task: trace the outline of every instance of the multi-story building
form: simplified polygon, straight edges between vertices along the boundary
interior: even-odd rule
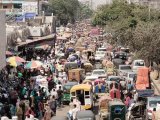
[[[40,11],[44,9],[41,8],[48,3],[47,2],[46,0],[0,0],[0,9],[4,9],[6,11],[6,15],[10,16],[11,15],[17,16],[21,16],[25,14],[26,13],[33,13],[37,14],[42,12]]]
[[[24,0],[0,0],[0,9],[4,9],[6,11],[6,15],[10,15],[11,14],[16,13],[16,15],[21,15],[22,13],[22,4]]]

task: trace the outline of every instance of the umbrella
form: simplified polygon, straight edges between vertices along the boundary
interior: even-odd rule
[[[37,68],[43,65],[43,63],[39,61],[31,61],[27,63],[25,67],[25,68],[32,69]]]
[[[76,59],[76,57],[75,56],[71,56],[69,59],[69,61],[75,61]]]
[[[104,80],[98,79],[96,81],[95,79],[95,84],[102,83],[104,84],[106,82]]]
[[[13,55],[13,53],[9,51],[6,51],[6,55]]]
[[[14,56],[7,58],[7,62],[9,62],[9,63],[14,61],[19,62],[26,62],[24,59],[18,56]]]
[[[17,56],[13,56],[13,57],[6,58],[8,59],[6,60],[10,65],[15,67],[22,64],[22,62],[27,62],[22,58]]]

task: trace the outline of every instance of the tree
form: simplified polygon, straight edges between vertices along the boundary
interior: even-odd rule
[[[93,12],[89,7],[90,6],[80,3],[79,16],[77,17],[81,20],[88,19],[92,16]]]
[[[133,4],[128,4],[126,3],[122,0],[115,0],[112,5],[106,5],[102,6],[97,10],[95,15],[93,17],[92,22],[93,20],[93,25],[106,25],[107,27],[107,32],[111,32],[111,30],[113,35],[112,40],[112,44],[117,44],[117,43],[124,46],[128,46],[130,47],[132,51],[136,53],[136,57],[144,59],[148,61],[160,61],[159,53],[160,51],[160,47],[159,49],[160,43],[160,36],[159,38],[160,32],[160,24],[159,26],[160,18],[160,11],[154,10],[156,9],[151,9],[151,15],[149,19],[148,7],[146,6],[141,6]]]
[[[73,23],[75,22],[75,18],[77,13],[77,11],[80,6],[78,0],[50,0],[49,2],[52,9],[53,14],[60,20],[60,23],[65,25],[69,22]]]

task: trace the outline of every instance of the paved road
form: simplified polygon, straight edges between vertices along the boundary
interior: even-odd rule
[[[58,107],[56,116],[66,117],[67,112],[69,111],[69,106],[65,105],[66,106],[61,107],[63,108],[59,108]],[[93,110],[96,116],[96,120],[99,120],[98,113],[98,105],[96,105]],[[52,119],[54,120],[54,118]]]

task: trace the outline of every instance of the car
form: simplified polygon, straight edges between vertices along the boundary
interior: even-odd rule
[[[132,69],[130,65],[119,65],[118,74],[120,76],[126,76],[124,75],[128,72],[132,72]]]
[[[85,80],[89,80],[93,81],[99,78],[97,77],[99,76],[94,76],[90,75],[92,76],[86,76]]]
[[[102,78],[106,78],[107,76],[106,71],[103,69],[96,69],[92,71],[92,76],[97,76]]]
[[[131,81],[132,85],[134,81],[135,83],[135,79],[137,75],[135,72],[128,72],[124,75],[124,79],[128,81]]]
[[[145,65],[145,64],[144,60],[138,59],[140,60],[134,60],[132,64],[132,70],[135,72],[137,72],[138,68],[144,67]]]
[[[122,59],[124,61],[128,60],[127,59],[127,53],[125,52],[115,52],[114,55],[114,59],[117,58]]]
[[[106,48],[104,47],[100,47],[102,48],[98,48],[98,51],[102,51],[106,52]]]
[[[154,96],[152,97],[147,97],[147,101],[146,108],[147,111],[146,112],[147,119],[152,120],[152,116],[153,108],[156,108],[158,103],[159,105],[160,103],[160,96]]]
[[[105,57],[106,53],[107,52],[101,51],[96,51],[95,58],[95,60],[101,60]]]

